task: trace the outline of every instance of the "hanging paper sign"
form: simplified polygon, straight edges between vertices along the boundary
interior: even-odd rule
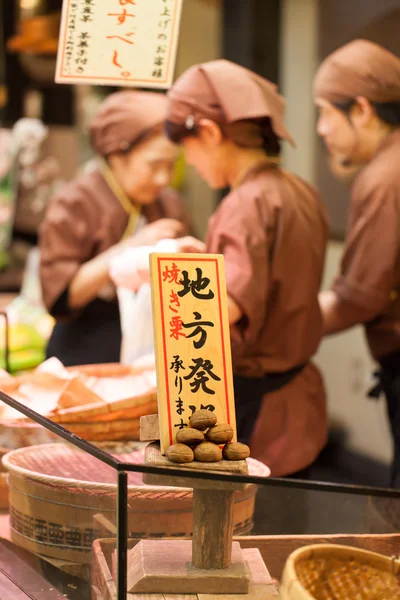
[[[100,85],[124,86],[166,89],[170,87],[173,79],[178,41],[180,19],[183,0],[63,0],[63,4],[55,79],[57,83],[76,83]]]
[[[170,254],[151,254],[151,277],[157,374],[158,404],[161,449],[163,453],[174,442],[177,432],[189,425],[189,419],[195,410],[206,409],[216,413],[218,423],[229,423],[236,430],[229,324],[227,308],[227,297],[223,257],[219,255]]]

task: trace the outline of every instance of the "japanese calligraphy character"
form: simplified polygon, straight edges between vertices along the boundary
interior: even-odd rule
[[[164,45],[160,46],[157,47],[156,54],[165,54],[167,49],[168,48]]]
[[[19,511],[18,511],[12,507],[11,508],[11,521],[12,525],[17,531],[22,532],[23,532],[24,519],[24,515]]]
[[[183,407],[183,402],[180,397],[179,399],[175,401],[176,405],[176,411],[179,416],[181,416],[185,410]]]
[[[176,375],[175,380],[175,387],[178,388],[179,388],[178,393],[179,394],[181,394],[183,386],[183,384],[182,377]]]
[[[171,19],[165,19],[164,21],[160,21],[158,24],[158,28],[166,30],[167,29],[169,22],[170,24]]]
[[[114,51],[113,57],[113,61],[112,61],[115,66],[122,68],[122,65],[118,63],[118,52],[116,51]]]
[[[182,320],[180,316],[174,316],[171,320],[169,326],[170,324],[170,335],[171,339],[173,336],[177,341],[179,338],[179,336],[184,337],[186,337],[185,333],[182,332],[183,324]]]
[[[191,360],[195,365],[190,367],[191,371],[188,375],[184,377],[185,381],[194,378],[190,385],[192,393],[196,393],[201,388],[205,393],[213,395],[215,394],[215,391],[210,389],[206,385],[210,378],[210,377],[216,381],[221,381],[220,377],[217,376],[212,370],[214,367],[210,360],[204,360],[201,358]]]
[[[93,12],[91,6],[87,6],[83,9],[82,14],[81,22],[90,22],[94,19],[90,18],[93,16]]]
[[[68,528],[65,532],[65,542],[67,545],[74,546],[80,546],[81,544],[82,535],[80,529],[78,528],[70,527],[72,528]]]
[[[201,268],[196,268],[197,279],[193,280],[189,279],[188,272],[184,270],[183,272],[182,270],[183,278],[179,283],[183,286],[182,290],[178,291],[178,296],[183,297],[190,292],[198,299],[210,299],[214,298],[214,293],[211,289],[205,294],[200,294],[200,292],[206,289],[210,283],[210,279],[206,277],[203,277]]]
[[[118,25],[125,23],[125,22],[128,17],[134,18],[137,16],[136,15],[128,13],[126,9],[124,9],[122,13],[108,13],[107,17],[108,16],[116,16],[118,21]]]
[[[175,373],[180,373],[178,372],[182,369],[185,370],[185,368],[183,365],[183,360],[181,360],[179,355],[174,355],[174,360],[171,364],[170,370],[174,370]]]
[[[83,532],[83,545],[86,547],[91,547],[96,538],[96,531],[90,528],[86,528]]]
[[[160,66],[164,65],[165,61],[164,57],[158,56],[154,58],[154,63],[156,66]]]
[[[50,521],[48,528],[48,539],[50,543],[56,543],[64,542],[64,531],[61,525],[59,524],[51,523]]]
[[[187,424],[183,422],[183,418],[181,418],[180,421],[180,423],[174,425],[175,429],[177,426],[180,430],[183,429],[188,426]]]
[[[209,410],[210,412],[214,412],[216,407],[210,404],[206,405],[201,404],[199,410]],[[187,407],[191,410],[192,414],[198,410],[196,406],[194,405],[190,405]]]
[[[174,305],[178,307],[179,309],[180,305],[180,302],[177,293],[173,290],[171,290],[170,297],[169,301],[170,301],[169,307],[171,311],[175,312],[176,313],[178,312],[176,308],[173,308]]]
[[[161,15],[162,17],[166,16],[167,17],[171,17],[171,13],[169,9],[166,7],[165,6],[163,13]]]
[[[153,71],[152,76],[156,78],[161,78],[163,77],[163,73],[162,69],[158,68]]]
[[[168,37],[166,34],[160,33],[159,35],[158,33],[157,39],[164,41],[165,41],[169,38]]]
[[[179,280],[180,270],[175,263],[172,263],[172,265],[170,269],[167,264],[162,274],[163,276],[163,282],[174,283],[179,283]]]
[[[183,328],[194,328],[194,331],[185,337],[189,339],[197,336],[201,336],[198,340],[194,341],[194,346],[197,350],[203,347],[207,338],[207,333],[204,327],[214,327],[214,323],[210,321],[201,321],[202,316],[199,312],[194,312],[195,321],[191,323],[183,323]]]
[[[106,36],[107,39],[118,39],[127,43],[131,45],[134,45],[134,42],[126,39],[120,36]],[[128,36],[133,34],[126,34]]]
[[[47,541],[48,537],[48,531],[47,522],[44,520],[40,519],[36,519],[35,522],[35,539],[42,542]]]
[[[34,534],[34,518],[27,515],[24,515],[23,522],[23,534],[28,537],[32,537]]]

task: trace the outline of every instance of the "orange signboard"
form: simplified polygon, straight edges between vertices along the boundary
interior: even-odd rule
[[[151,276],[153,307],[153,319],[155,340],[161,449],[163,453],[175,440],[176,432],[189,425],[189,418],[194,411],[203,408],[215,412],[219,423],[230,423],[236,432],[231,354],[224,263],[222,255],[166,254],[151,254]]]

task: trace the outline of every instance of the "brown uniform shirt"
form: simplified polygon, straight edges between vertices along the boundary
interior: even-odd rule
[[[321,284],[328,231],[325,210],[315,189],[297,177],[277,167],[263,163],[248,173],[244,181],[225,198],[210,221],[207,239],[207,252],[223,253],[225,261],[228,293],[236,302],[244,313],[241,322],[232,329],[232,350],[234,374],[260,378],[266,373],[282,372],[308,362],[318,348],[322,334],[322,318],[318,302],[318,292]]]
[[[40,229],[40,248],[41,258],[40,273],[44,303],[50,312],[57,301],[66,290],[81,265],[105,251],[120,241],[128,225],[128,215],[106,182],[100,171],[97,169],[74,180],[62,188],[50,203],[46,216]],[[143,209],[142,213],[150,223],[162,217],[174,218],[183,222],[188,230],[188,220],[184,210],[182,200],[178,193],[171,189],[165,189],[157,202]]]
[[[340,274],[334,283],[333,289],[341,299],[353,305],[356,319],[360,307],[370,312],[370,318],[365,325],[366,333],[371,352],[375,359],[380,359],[400,350],[400,129],[397,129],[386,138],[372,160],[358,175],[353,183],[347,236]]]

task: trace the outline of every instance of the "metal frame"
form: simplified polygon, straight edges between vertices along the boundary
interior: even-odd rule
[[[128,479],[127,472],[123,471],[118,471],[117,496],[117,537],[116,541],[117,555],[117,583],[117,596],[118,600],[126,600],[127,594],[127,548],[128,526]]]
[[[0,311],[0,315],[4,318],[5,322],[5,338],[4,343],[5,341],[4,347],[5,365],[5,369],[9,374],[10,372],[10,363],[9,358],[10,354],[9,347],[10,342],[9,331],[9,322],[8,315],[6,311]]]

